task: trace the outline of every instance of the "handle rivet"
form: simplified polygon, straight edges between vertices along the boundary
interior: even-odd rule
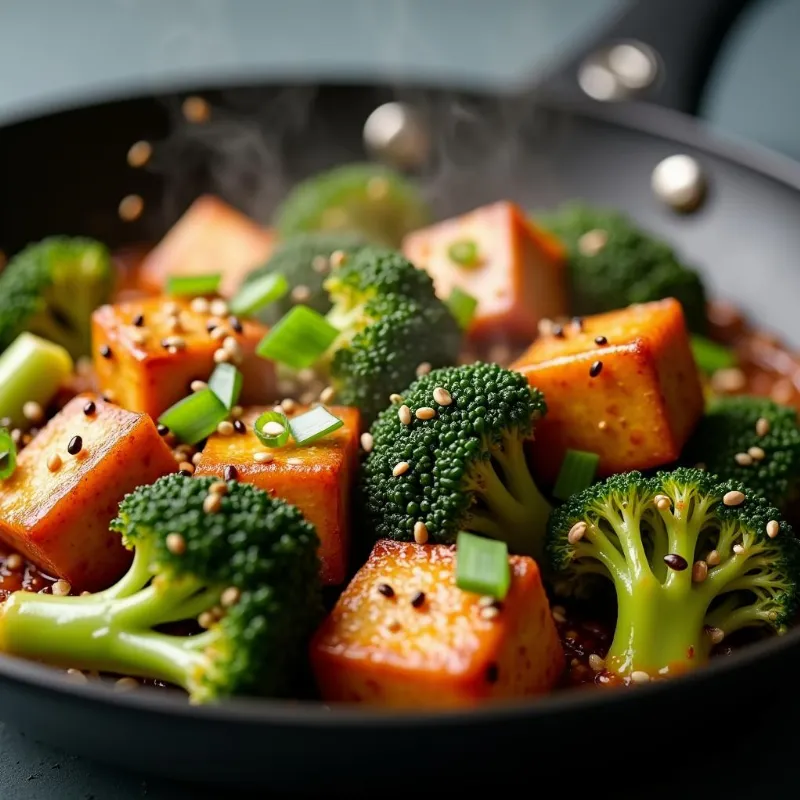
[[[430,141],[427,129],[419,113],[407,104],[399,102],[388,102],[376,108],[366,120],[363,131],[363,137],[366,148],[376,157],[399,168],[411,168],[420,166],[429,157]]]
[[[706,180],[701,166],[695,158],[685,154],[677,154],[664,159],[654,168],[651,178],[651,186],[655,195],[674,210],[682,212],[690,212],[698,209],[704,200],[706,192]]]

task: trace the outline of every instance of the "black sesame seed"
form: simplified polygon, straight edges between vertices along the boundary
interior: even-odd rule
[[[223,475],[225,481],[232,481],[237,480],[238,476],[238,472],[233,465],[227,465],[224,470]]]
[[[213,331],[217,326],[216,322],[210,321],[206,324],[206,329],[209,333]]]
[[[494,600],[489,607],[493,608],[499,612],[503,610],[504,607],[502,601],[498,600]]]
[[[487,682],[492,683],[496,683],[499,677],[499,670],[498,666],[495,662],[491,662],[488,666],[486,670],[486,678]]]
[[[172,346],[172,343],[166,339],[162,339],[160,343],[162,348],[167,349],[171,346]]]
[[[242,434],[246,433],[246,425],[240,420],[238,419],[233,421],[234,430],[238,433]]]
[[[411,601],[411,605],[415,608],[420,608],[425,602],[426,597],[423,591],[417,591],[412,597]]]
[[[159,435],[163,437],[169,434],[170,432],[169,428],[163,424],[159,423],[157,426],[157,431]]]
[[[145,319],[143,314],[139,313],[133,319],[133,325],[137,327],[141,327],[144,325]]]
[[[180,470],[178,474],[185,477],[190,477],[192,476],[192,472],[188,470],[182,469],[184,470]]]
[[[67,446],[67,450],[69,454],[74,456],[81,452],[83,445],[83,441],[81,436],[74,436],[70,441]]]
[[[682,571],[687,569],[688,565],[688,561],[678,554],[667,554],[662,558],[667,566],[676,571]]]
[[[234,316],[230,316],[228,320],[229,323],[234,332],[239,333],[243,333],[243,326],[241,322],[238,317]]]
[[[598,360],[593,363],[590,368],[589,373],[590,377],[594,378],[599,375],[603,368],[603,362]]]
[[[393,589],[390,585],[385,583],[381,583],[378,587],[379,593],[385,597],[390,598],[394,597],[395,593]]]
[[[112,357],[112,353],[111,349],[108,345],[104,345],[100,347],[99,352],[102,357],[106,359],[110,359]]]
[[[112,403],[113,401],[112,396],[108,394],[104,393],[102,396],[103,401],[107,403]]]
[[[594,340],[597,345],[601,346],[605,345],[609,342],[608,341],[606,337],[601,335],[602,336],[596,336]]]
[[[552,329],[552,335],[559,338],[564,338],[564,331],[562,325],[554,325]]]
[[[579,331],[583,330],[583,319],[580,317],[573,317],[572,319],[572,323]]]
[[[83,413],[87,416],[92,416],[96,411],[96,405],[94,401],[90,401],[85,404],[83,409]]]

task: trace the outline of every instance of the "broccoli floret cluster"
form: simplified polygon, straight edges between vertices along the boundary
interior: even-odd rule
[[[281,695],[290,688],[294,668],[303,658],[305,641],[322,613],[317,534],[297,509],[250,485],[233,481],[224,485],[212,478],[191,478],[175,474],[138,489],[124,499],[112,527],[135,552],[130,569],[113,587],[92,595],[68,597],[17,592],[11,595],[0,610],[0,649],[6,652],[65,666],[159,679],[188,690],[192,702],[201,703],[233,695]],[[196,619],[204,630],[192,635],[163,632],[162,626]]]
[[[706,294],[703,282],[697,271],[683,263],[670,246],[638,228],[628,217],[613,210],[593,208],[580,203],[568,203],[552,213],[537,216],[537,222],[558,237],[567,248],[573,312],[580,315],[595,314],[641,303],[672,297],[681,302],[690,330],[701,335],[707,331]]]
[[[93,310],[107,301],[113,285],[114,273],[109,250],[99,242],[86,238],[51,237],[29,246],[12,258],[0,276],[0,353],[22,332],[28,331],[62,345],[75,358],[88,354],[91,348],[91,315]]]
[[[537,487],[526,463],[525,444],[533,439],[535,422],[548,410],[541,392],[529,386],[524,376],[494,364],[479,363],[436,370],[418,379],[402,395],[402,400],[384,410],[372,427],[373,447],[364,464],[362,479],[366,514],[370,528],[377,538],[413,540],[416,527],[423,525],[431,542],[452,544],[461,530],[506,541],[512,551],[540,557],[550,505]]]
[[[282,237],[287,238],[300,233],[318,230],[334,231],[349,230],[360,232],[372,241],[394,247],[399,246],[406,234],[427,224],[431,217],[428,205],[417,188],[401,174],[384,166],[370,163],[355,163],[341,166],[316,174],[295,186],[277,210],[274,223]]]
[[[797,412],[794,408],[780,405],[767,398],[743,395],[720,397],[712,400],[685,449],[682,460],[688,465],[703,464],[708,471],[725,479],[734,479],[763,494],[772,505],[785,510],[797,497],[800,486],[800,429]]]
[[[700,666],[708,659],[712,647],[740,629],[755,627],[781,635],[794,620],[800,598],[800,545],[792,530],[765,498],[733,480],[724,481],[699,469],[681,468],[646,478],[639,471],[615,475],[573,496],[550,516],[546,551],[548,562],[561,590],[596,588],[598,578],[610,581],[617,595],[617,621],[606,663],[608,670],[626,677],[656,677]]]

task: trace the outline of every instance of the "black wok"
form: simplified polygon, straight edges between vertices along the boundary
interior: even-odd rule
[[[0,131],[2,213],[0,217],[0,247],[9,254],[28,242],[56,232],[93,235],[116,246],[157,239],[200,192],[213,191],[263,220],[288,183],[330,163],[363,158],[362,126],[378,104],[398,98],[423,110],[437,136],[433,156],[419,170],[442,216],[503,196],[539,208],[573,196],[617,206],[672,241],[705,271],[713,294],[733,300],[762,325],[800,346],[800,317],[794,307],[800,295],[800,273],[793,262],[800,245],[800,166],[774,154],[720,142],[683,112],[694,113],[717,47],[744,4],[743,0],[649,0],[615,23],[602,42],[631,37],[650,45],[659,56],[661,77],[632,101],[605,104],[581,98],[575,79],[577,57],[542,84],[499,95],[416,85],[271,85],[269,81],[165,96],[132,97],[15,122]],[[450,788],[524,783],[520,770],[535,771],[537,782],[566,773],[584,775],[605,759],[600,776],[611,776],[625,758],[649,771],[654,753],[668,776],[676,762],[685,781],[700,780],[711,764],[730,764],[754,747],[753,732],[760,732],[766,762],[777,722],[797,709],[792,685],[800,665],[800,631],[746,650],[684,678],[627,692],[575,691],[510,706],[442,714],[387,714],[301,703],[243,701],[197,709],[170,693],[146,690],[121,695],[96,685],[76,685],[47,668],[0,657],[0,717],[49,743],[119,765],[183,779],[309,790],[392,793],[446,779]],[[697,213],[678,216],[652,195],[649,175],[660,160],[678,152],[696,157],[708,177],[709,197]],[[214,109],[210,123],[175,130],[180,102],[187,94],[202,94]],[[163,143],[151,171],[130,169],[125,160],[130,144],[139,139]],[[121,222],[116,209],[122,197],[133,192],[145,199],[145,213],[135,222]],[[589,792],[595,782],[574,784]]]

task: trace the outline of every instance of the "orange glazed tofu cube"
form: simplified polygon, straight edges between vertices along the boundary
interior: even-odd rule
[[[143,261],[139,270],[138,279],[143,290],[164,291],[169,276],[190,276],[212,274],[222,274],[220,293],[225,297],[232,296],[250,271],[267,260],[273,249],[275,235],[215,196],[205,195],[198,198]]]
[[[109,523],[116,515],[119,502],[139,485],[149,484],[177,469],[175,459],[148,416],[129,412],[105,402],[95,395],[87,394],[73,398],[19,454],[17,468],[10,478],[0,482],[0,538],[47,573],[65,579],[78,591],[96,591],[111,585],[127,568],[132,554],[123,547],[118,533],[109,532]]]
[[[430,273],[439,297],[446,300],[454,288],[458,287],[479,300],[469,331],[470,337],[476,340],[509,339],[529,340],[536,335],[538,320],[566,314],[568,309],[565,255],[561,244],[550,235],[534,227],[519,207],[509,202],[498,202],[410,234],[404,239],[403,250],[408,259]]]
[[[446,545],[421,545],[384,540],[377,542],[366,564],[360,569],[310,643],[311,662],[323,699],[398,708],[447,708],[472,706],[486,700],[519,697],[549,692],[557,683],[565,666],[563,651],[536,563],[529,557],[510,556],[511,584],[505,600],[489,611],[479,595],[458,589],[455,582],[456,552]]]
[[[703,391],[693,357],[681,304],[672,298],[584,318],[580,325],[571,323],[537,339],[511,367],[525,374],[530,384],[544,392],[549,411],[536,427],[536,445],[531,449],[538,477],[547,483],[554,483],[567,448],[589,451],[599,454],[598,475],[602,477],[619,472],[656,467],[675,461],[703,411]]]
[[[323,583],[333,585],[342,584],[348,567],[351,493],[357,470],[360,429],[360,415],[356,408],[331,406],[330,412],[344,421],[343,426],[317,441],[302,446],[291,442],[282,448],[266,449],[253,432],[253,423],[267,408],[247,408],[241,419],[247,429],[245,433],[228,436],[216,434],[209,437],[195,472],[196,476],[208,475],[224,477],[226,468],[234,467],[238,480],[248,482],[298,507],[308,521],[315,525],[320,541]],[[297,407],[294,417],[306,411],[308,407]],[[272,456],[268,462],[259,459]]]
[[[100,390],[117,404],[130,411],[145,412],[156,418],[165,410],[186,396],[193,380],[208,380],[216,365],[215,354],[231,338],[239,344],[231,346],[238,353],[233,359],[243,374],[242,402],[262,402],[275,396],[275,365],[257,356],[254,350],[267,331],[266,327],[254,321],[232,320],[224,314],[217,316],[211,313],[215,303],[201,298],[192,300],[161,297],[99,307],[94,313],[92,321],[93,362]]]

